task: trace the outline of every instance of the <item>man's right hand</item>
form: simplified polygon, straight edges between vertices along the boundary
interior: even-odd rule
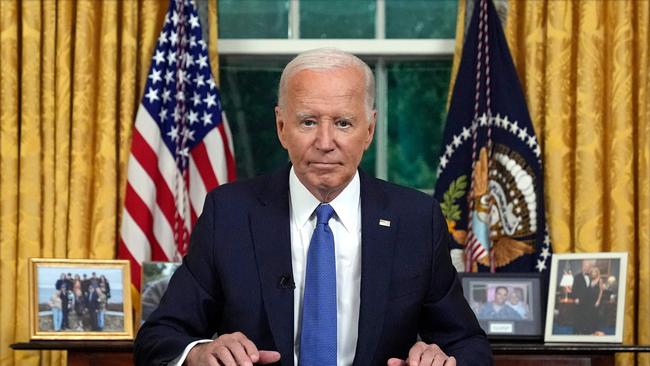
[[[220,336],[211,342],[199,344],[193,347],[188,354],[185,364],[189,366],[217,366],[221,365],[228,366],[234,366],[238,365],[251,366],[254,364],[268,364],[276,362],[280,360],[280,353],[273,351],[258,350],[254,343],[240,332],[230,334],[225,334]]]

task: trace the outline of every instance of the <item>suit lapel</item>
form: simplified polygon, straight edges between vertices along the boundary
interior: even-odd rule
[[[358,337],[354,365],[358,366],[371,364],[382,329],[392,270],[392,259],[394,251],[394,243],[398,219],[386,210],[387,198],[385,194],[371,178],[360,172],[361,184],[362,238],[362,248],[360,306]]]
[[[294,356],[293,349],[293,339],[294,293],[293,289],[280,287],[280,280],[284,276],[292,279],[291,249],[289,209],[288,169],[281,173],[271,176],[264,186],[260,195],[261,205],[251,210],[250,215],[250,221],[261,288],[266,311],[274,341],[278,351],[281,355],[281,364],[286,365],[293,365]]]

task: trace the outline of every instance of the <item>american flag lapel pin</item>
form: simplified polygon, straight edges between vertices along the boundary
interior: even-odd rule
[[[391,223],[390,220],[380,219],[379,221],[379,225],[381,226],[390,227]]]

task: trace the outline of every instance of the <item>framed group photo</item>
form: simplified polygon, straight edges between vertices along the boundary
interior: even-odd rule
[[[46,340],[131,339],[133,338],[133,327],[131,301],[129,261],[123,260],[98,260],[30,258],[29,263],[30,331],[31,339]]]
[[[542,328],[543,324],[542,318],[540,278],[538,274],[519,273],[515,274],[511,273],[460,273],[464,295],[475,314],[482,328],[491,339],[541,339],[543,334]]]
[[[577,253],[573,254],[554,254],[552,260],[545,337],[546,342],[600,342],[621,343],[623,335],[627,258],[627,253]]]

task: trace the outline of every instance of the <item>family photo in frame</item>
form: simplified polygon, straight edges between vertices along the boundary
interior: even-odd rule
[[[30,317],[31,339],[133,339],[129,262],[125,260],[97,260],[32,258],[29,265],[30,273]]]
[[[577,253],[575,254],[554,254],[551,268],[549,294],[545,332],[545,342],[622,342],[627,262],[627,253]]]
[[[538,274],[486,273],[460,273],[464,295],[478,319],[479,323],[489,338],[536,338],[541,339],[543,322],[541,318],[543,313],[541,309],[542,304],[540,278]]]

